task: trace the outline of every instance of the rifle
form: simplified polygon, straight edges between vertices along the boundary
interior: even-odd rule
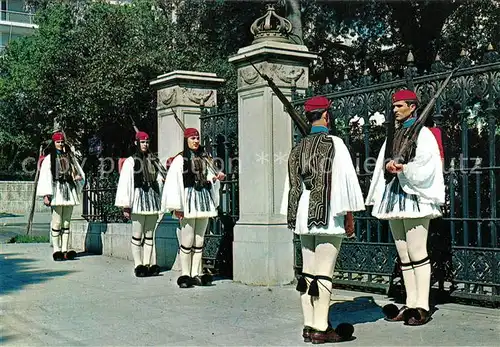
[[[155,166],[160,174],[161,174],[164,181],[165,181],[167,173],[166,169],[163,166],[159,161],[158,157],[157,157],[154,155],[152,155],[152,159],[151,161]],[[128,115],[132,123],[132,125],[136,134],[140,131],[139,130],[136,125],[132,117],[131,117],[129,113]]]
[[[42,156],[44,148],[43,147],[43,142],[40,146],[38,159],[36,162],[37,167],[34,182],[34,188],[32,197],[31,206],[26,232],[26,235],[30,235],[32,230],[34,213],[35,209],[36,196],[37,186],[39,180],[41,164],[40,159],[41,155]]]
[[[408,130],[405,134],[402,144],[394,160],[397,163],[403,163],[405,157],[406,159],[412,149],[415,142],[416,142],[421,129],[423,128],[432,108],[435,104],[437,100],[444,90],[450,81],[454,74],[458,71],[465,60],[463,60],[461,64],[453,70],[450,73],[436,93],[429,102],[424,109],[421,114],[412,126]]]
[[[175,111],[172,107],[171,109],[173,113],[174,118],[180,127],[183,132],[187,129],[186,128],[182,121],[180,120]]]
[[[310,126],[297,112],[291,103],[276,85],[273,80],[266,74],[261,73],[255,66],[252,62],[250,62],[251,66],[256,70],[259,76],[265,80],[281,102],[282,102],[286,110],[298,128],[302,136],[308,135],[310,131]]]

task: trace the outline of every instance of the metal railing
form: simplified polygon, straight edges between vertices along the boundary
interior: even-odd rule
[[[428,242],[433,272],[433,284],[438,283],[438,289],[448,289],[452,298],[500,304],[500,219],[497,212],[500,207],[500,167],[496,154],[499,150],[500,136],[499,110],[500,88],[500,56],[490,49],[480,63],[473,65],[469,60],[453,79],[436,104],[432,119],[436,125],[442,129],[445,157],[446,204],[443,208],[443,217],[432,221]],[[376,112],[384,114],[391,110],[390,96],[395,91],[404,87],[416,90],[424,106],[450,72],[438,59],[432,66],[431,73],[419,75],[411,60],[401,76],[383,70],[376,80],[374,76],[366,75],[307,90],[303,96],[293,92],[294,105],[299,113],[303,113],[303,104],[308,97],[316,94],[325,96],[332,101],[332,109],[338,134],[350,149],[358,172],[359,181],[366,197],[372,173],[374,161],[385,137],[384,124],[372,125],[370,118]],[[402,278],[396,262],[397,255],[387,222],[373,218],[370,207],[364,212],[356,213],[356,241],[344,242],[336,267],[337,285],[377,289],[391,289],[395,279]],[[301,272],[300,239],[295,238],[296,271]],[[456,64],[461,64],[466,57],[461,56]],[[352,123],[352,119],[363,120],[359,124]]]
[[[34,19],[34,14],[32,13],[26,12],[22,12],[6,10],[1,10],[0,13],[0,20],[5,21],[20,23],[30,24],[34,24],[33,17]]]

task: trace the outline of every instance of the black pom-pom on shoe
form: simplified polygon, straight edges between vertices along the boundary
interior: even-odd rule
[[[308,292],[309,295],[315,297],[319,296],[319,290],[318,285],[316,277],[313,281],[311,281]]]
[[[56,261],[60,261],[64,260],[64,254],[60,251],[58,251],[53,253],[53,260]]]
[[[354,327],[352,324],[348,323],[341,323],[335,328],[335,332],[344,340],[348,340],[352,338],[354,331]]]
[[[432,313],[422,308],[413,308],[415,309],[410,309],[406,311],[404,317],[405,325],[414,326],[418,326],[426,324],[432,319],[431,314]]]
[[[209,286],[212,284],[213,278],[211,274],[206,273],[201,276],[201,281],[203,286]]]
[[[209,286],[212,284],[213,278],[210,274],[203,274],[202,276],[198,275],[192,278],[193,284],[197,286]]]
[[[64,258],[67,260],[74,260],[76,256],[76,252],[73,250],[69,250],[71,251],[64,252]]]
[[[302,293],[305,293],[307,290],[307,282],[304,276],[302,275],[298,280],[297,287],[296,285],[296,290]]]
[[[384,315],[389,319],[393,319],[394,318],[399,314],[399,310],[397,306],[391,303],[384,306],[382,310],[383,310]]]
[[[148,271],[150,276],[158,276],[160,272],[160,267],[157,265],[153,265],[149,267],[148,266]]]
[[[136,277],[144,277],[148,276],[148,268],[146,266],[142,265],[138,265],[134,270],[134,272]]]
[[[412,318],[415,320],[420,320],[421,318],[420,312],[415,308],[411,308],[407,310],[406,310],[403,315],[405,324],[409,324],[408,323]]]
[[[193,286],[192,280],[190,276],[185,275],[178,277],[177,283],[180,288],[188,288]]]

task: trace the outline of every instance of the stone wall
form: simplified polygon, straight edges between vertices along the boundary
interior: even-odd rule
[[[34,187],[34,183],[29,181],[0,181],[0,212],[11,213],[26,214],[30,213],[33,191]],[[35,205],[35,212],[46,212],[48,208],[44,206],[42,198],[37,197]]]
[[[127,223],[94,223],[81,220],[72,220],[71,225],[71,245],[74,250],[78,252],[86,252],[94,254],[99,254],[133,261],[130,243],[131,243],[132,227],[131,222]],[[167,217],[159,225],[156,234],[157,265],[170,269],[174,264],[179,246],[177,236],[178,221]]]

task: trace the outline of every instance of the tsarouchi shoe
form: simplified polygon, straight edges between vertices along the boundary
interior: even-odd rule
[[[180,288],[189,288],[193,286],[193,281],[191,277],[186,275],[185,275],[178,277],[177,283]]]
[[[431,315],[430,311],[428,311],[422,308],[413,308],[405,311],[404,316],[404,320],[406,325],[415,326],[423,325],[427,323],[431,320]]]
[[[64,258],[67,260],[74,260],[76,256],[76,252],[74,250],[70,250],[66,252],[64,252]]]
[[[153,265],[148,267],[148,272],[149,276],[158,276],[160,272],[160,267],[157,265]]]
[[[213,278],[212,275],[208,274],[204,274],[200,276],[198,275],[192,278],[194,285],[199,286],[210,286],[212,283]]]
[[[331,342],[335,343],[336,342],[340,342],[347,341],[351,340],[353,335],[354,329],[353,325],[346,323],[341,323],[334,329],[330,327],[325,331],[315,331],[311,333],[311,342],[314,344],[319,344]]]
[[[148,276],[148,268],[146,266],[142,265],[138,265],[134,270],[136,278],[137,277],[144,277]]]
[[[53,253],[53,260],[56,261],[63,261],[64,259],[64,254],[60,251],[58,251]]]
[[[302,336],[304,340],[304,342],[311,342],[311,335],[314,331],[314,329],[313,328],[308,326],[304,326],[302,333]]]
[[[387,321],[394,322],[404,321],[404,314],[408,308],[407,306],[403,306],[399,309],[398,310],[397,306],[391,303],[392,304],[388,304],[383,307],[383,312],[385,316],[385,320]]]

